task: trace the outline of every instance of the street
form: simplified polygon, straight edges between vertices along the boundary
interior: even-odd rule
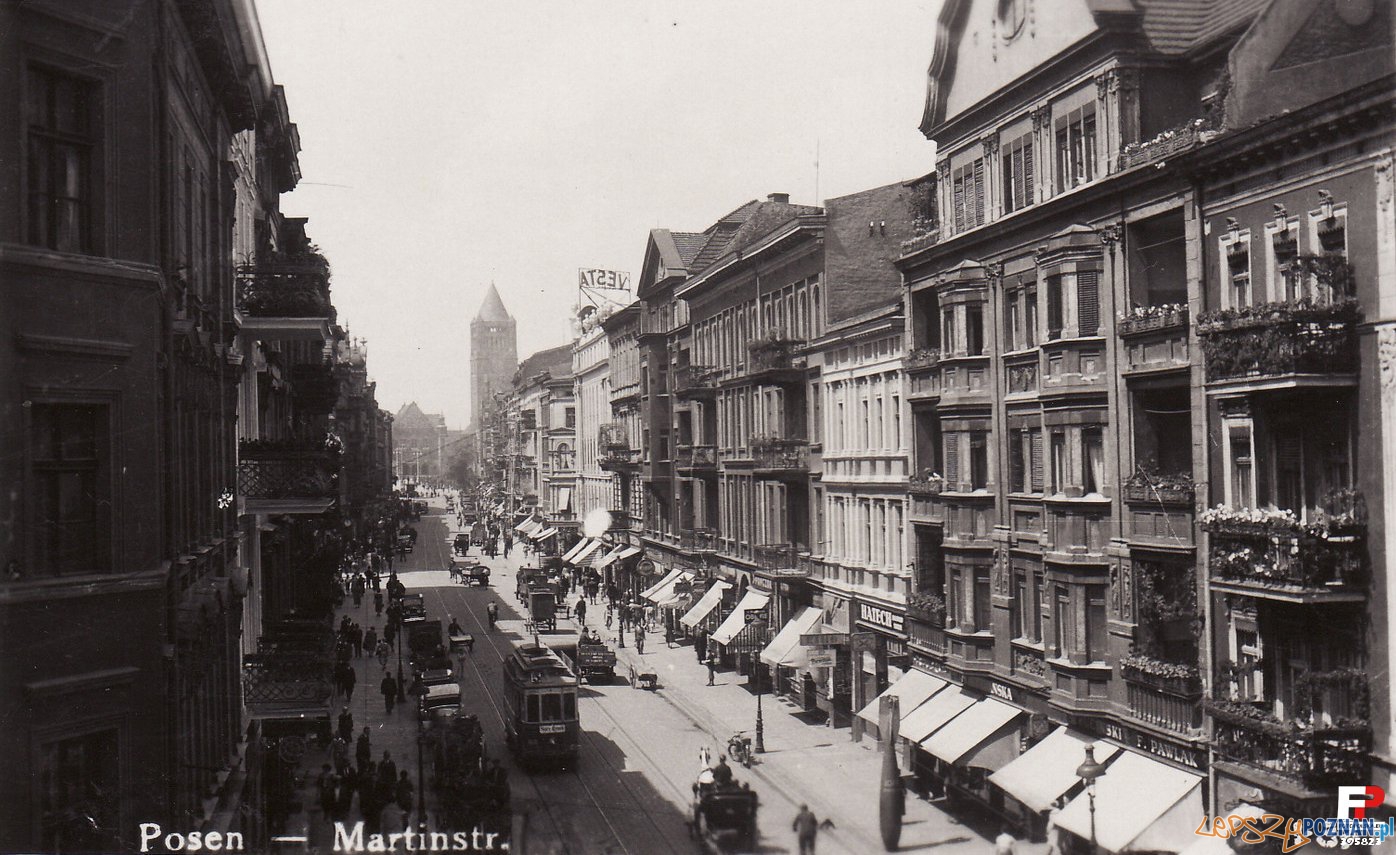
[[[452,615],[476,638],[473,653],[459,658],[457,673],[466,712],[477,714],[485,730],[487,754],[505,764],[511,785],[516,829],[523,828],[527,853],[683,853],[700,851],[685,827],[700,750],[706,746],[716,759],[732,733],[753,731],[757,699],[740,676],[720,671],[714,687],[706,686],[707,673],[688,646],[665,647],[661,635],[650,633],[644,656],[636,654],[630,632],[618,654],[617,681],[609,685],[583,685],[578,695],[582,733],[579,760],[569,769],[520,769],[505,749],[500,667],[509,646],[524,640],[524,622],[514,592],[516,570],[533,562],[517,547],[509,559],[482,559],[492,572],[489,588],[451,584],[448,572],[454,521],[440,500],[432,500],[427,514],[415,526],[420,534],[414,551],[394,565],[407,589],[425,594],[428,616],[447,622]],[[780,699],[768,694],[762,699],[766,750],[751,770],[736,768],[738,782],[748,782],[760,797],[761,853],[797,851],[790,824],[802,803],[834,824],[820,834],[821,852],[864,853],[878,848],[877,807],[880,756],[875,742],[851,743],[847,730],[805,723]],[[988,845],[984,835],[960,825],[937,807],[909,797],[901,849],[957,853],[983,852]],[[358,659],[360,685],[369,688],[354,704],[355,716],[366,715],[375,728],[375,752],[380,740],[398,757],[413,753],[414,717],[401,711],[385,722],[377,687],[376,661]],[[634,690],[626,677],[629,667],[659,675],[658,691]],[[559,619],[557,633],[542,633],[541,642],[575,636],[576,623]],[[365,627],[373,623],[371,596],[357,611],[346,601],[348,612]],[[588,623],[614,645],[616,633],[601,626],[605,608],[596,606]],[[501,617],[494,633],[488,630],[486,606],[497,601]],[[1042,846],[1020,846],[1020,851],[1035,852]]]

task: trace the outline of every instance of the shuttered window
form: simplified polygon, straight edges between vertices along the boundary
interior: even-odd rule
[[[985,215],[984,178],[984,160],[980,158],[953,171],[952,176],[952,201],[954,208],[954,222],[956,232],[964,231],[984,223]]]
[[[958,489],[959,478],[958,461],[958,451],[959,433],[946,433],[944,437],[945,476],[948,488],[952,490]]]
[[[1003,181],[1003,208],[1005,213],[1015,211],[1032,204],[1034,200],[1034,171],[1032,138],[1030,134],[1026,134],[1003,147],[1002,161]]]
[[[1027,431],[1019,429],[1011,431],[1010,438],[1010,452],[1009,456],[1010,468],[1010,492],[1021,493],[1027,491],[1026,476]]]
[[[1083,272],[1078,274],[1077,279],[1078,314],[1078,336],[1092,336],[1097,334],[1099,329],[1099,311],[1098,274],[1094,272]]]
[[[1042,493],[1044,486],[1043,461],[1043,443],[1042,432],[1039,428],[1030,431],[1031,440],[1030,457],[1031,491],[1035,493]]]

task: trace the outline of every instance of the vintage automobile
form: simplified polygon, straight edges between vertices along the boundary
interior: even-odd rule
[[[454,537],[452,544],[453,548],[453,552],[457,555],[467,555],[471,544],[471,536],[466,532],[458,532]]]
[[[425,619],[426,613],[423,595],[414,593],[404,594],[401,600],[401,611],[404,624],[408,624],[418,620]]]
[[[426,687],[419,700],[419,719],[424,722],[429,721],[443,710],[458,712],[460,708],[461,693],[459,685],[455,683],[436,684]]]

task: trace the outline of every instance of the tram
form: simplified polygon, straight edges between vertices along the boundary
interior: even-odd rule
[[[579,727],[577,700],[578,679],[567,663],[544,644],[526,643],[516,647],[504,663],[503,674],[504,699],[507,708],[506,725],[506,743],[515,757],[522,762],[554,762],[564,766],[570,765],[578,757]]]

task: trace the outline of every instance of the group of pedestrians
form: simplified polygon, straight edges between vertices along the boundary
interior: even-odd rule
[[[354,762],[349,761],[342,736],[336,736],[336,750],[332,756],[332,763],[323,764],[316,782],[321,810],[327,819],[343,821],[349,818],[357,794],[359,813],[369,834],[399,832],[407,828],[407,818],[414,805],[415,788],[405,770],[398,769],[388,750],[383,751],[381,760],[375,763],[372,757],[370,729],[365,726],[357,741]]]

